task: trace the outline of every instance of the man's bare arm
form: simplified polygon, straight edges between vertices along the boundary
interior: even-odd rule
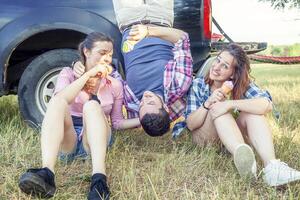
[[[158,37],[165,40],[169,41],[175,44],[183,35],[185,32],[181,30],[173,28],[166,27],[154,26],[148,26],[148,36],[153,37]]]
[[[165,40],[169,41],[175,44],[183,35],[185,32],[181,30],[173,28],[157,26],[145,25],[134,25],[133,27],[132,25],[128,38],[126,39],[131,40],[133,40],[138,41],[146,37],[158,37]]]

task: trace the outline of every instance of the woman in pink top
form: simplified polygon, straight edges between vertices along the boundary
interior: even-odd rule
[[[100,33],[91,33],[86,38],[79,46],[82,62],[85,66],[85,73],[79,78],[75,77],[72,69],[68,67],[64,68],[59,75],[54,94],[50,102],[42,124],[41,137],[42,161],[43,168],[30,169],[21,176],[19,183],[20,188],[25,193],[43,197],[52,197],[56,190],[54,178],[54,168],[59,150],[62,158],[69,160],[79,156],[86,156],[88,152],[91,154],[93,170],[92,180],[88,199],[109,199],[109,191],[106,180],[105,169],[105,158],[107,146],[111,137],[109,121],[115,129],[133,128],[139,125],[139,119],[124,119],[122,113],[123,90],[122,83],[108,75],[113,54],[113,44],[110,38]]]

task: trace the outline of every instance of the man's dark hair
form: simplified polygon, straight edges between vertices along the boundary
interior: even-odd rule
[[[168,132],[170,125],[171,120],[170,120],[168,112],[163,108],[163,107],[159,109],[159,113],[146,113],[142,118],[140,121],[143,128],[146,133],[150,136],[154,137],[161,136]]]

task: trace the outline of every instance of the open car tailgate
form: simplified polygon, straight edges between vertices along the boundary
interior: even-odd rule
[[[247,53],[248,54],[252,54],[265,50],[267,47],[267,43],[265,42],[234,42],[237,44],[241,46]],[[212,42],[211,45],[211,54],[214,54],[218,52],[223,49],[223,48],[229,44],[229,42]]]

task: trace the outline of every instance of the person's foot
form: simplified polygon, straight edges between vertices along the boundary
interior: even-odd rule
[[[234,163],[241,177],[245,178],[256,179],[256,172],[257,168],[256,167],[256,163],[255,156],[250,146],[246,144],[240,144],[236,149],[234,153]]]
[[[100,173],[97,173],[92,176],[92,180],[89,194],[88,195],[88,200],[109,200],[110,192],[108,186],[107,187],[106,177],[105,175]]]
[[[286,163],[282,162],[279,161],[281,160],[272,160],[263,170],[264,175],[263,176],[264,181],[270,186],[279,186],[292,182],[299,180],[300,180],[300,171],[298,171],[289,167]]]
[[[48,168],[38,168],[36,169],[28,169],[26,173],[25,173],[20,177],[19,184],[20,189],[25,193],[34,196],[45,198],[52,198],[56,190],[56,188],[54,180],[54,175],[52,171]]]

